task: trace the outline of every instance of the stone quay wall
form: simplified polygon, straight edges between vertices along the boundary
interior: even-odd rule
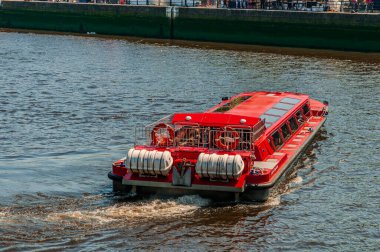
[[[380,14],[361,14],[322,12],[233,9],[223,9],[196,7],[144,6],[96,4],[57,3],[47,2],[2,1],[0,9],[0,28],[11,28],[56,31],[80,33],[93,33],[109,35],[118,35],[172,39],[250,44],[342,50],[373,52],[380,52]]]

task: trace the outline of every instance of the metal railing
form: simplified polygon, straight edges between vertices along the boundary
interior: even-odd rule
[[[89,3],[111,4],[130,5],[142,5],[165,6],[197,7],[219,8],[240,9],[276,10],[295,11],[301,11],[322,12],[326,11],[335,12],[349,12],[353,13],[358,12],[367,13],[376,12],[380,13],[380,0],[346,0],[342,1],[336,0],[337,1],[319,0],[318,1],[312,0],[48,0],[52,2]],[[32,0],[24,0],[27,1],[34,1]]]
[[[274,10],[299,11],[326,12],[326,11],[335,12],[369,12],[380,11],[380,1],[376,2],[366,0],[358,1],[353,0],[349,1],[330,1],[320,0],[316,1],[310,0],[221,0],[217,7],[220,8],[232,8]]]
[[[206,127],[195,124],[170,124],[171,118],[171,115],[145,127],[137,127],[135,130],[135,145],[145,145],[159,147],[193,147],[213,149],[236,150],[252,150],[254,141],[258,139],[265,129],[264,122],[261,121],[253,127],[247,127],[240,125],[230,125],[223,127]]]

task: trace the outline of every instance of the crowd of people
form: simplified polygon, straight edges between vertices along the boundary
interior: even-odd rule
[[[120,4],[123,5],[147,5],[170,6],[199,7],[221,8],[242,9],[255,9],[278,10],[290,10],[313,11],[329,11],[344,12],[351,11],[352,13],[361,12],[373,13],[375,9],[380,9],[380,3],[376,6],[375,0],[49,0],[56,2],[67,2],[90,3]]]
[[[291,10],[332,11],[336,11],[341,12],[345,11],[358,12],[358,11],[373,12],[375,8],[375,0],[334,0],[330,1],[326,0],[220,0],[220,2],[208,4],[211,6],[214,5],[220,8],[235,8],[264,9],[287,10]]]
[[[289,10],[306,10],[307,8],[311,9],[313,6],[317,7],[321,7],[321,9],[325,11],[328,10],[328,5],[327,1],[314,1],[292,0],[222,0],[220,6],[222,8],[239,8],[262,9],[266,9]]]
[[[360,1],[356,0],[352,0],[352,12],[358,12],[360,6],[364,6],[364,10],[367,12],[371,12],[371,14],[374,10],[374,0],[366,0]]]

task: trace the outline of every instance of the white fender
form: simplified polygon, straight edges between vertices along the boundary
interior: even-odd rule
[[[160,175],[167,176],[171,168],[173,163],[173,159],[169,151],[159,151],[155,150],[151,151],[144,150],[137,150],[133,148],[128,151],[125,163],[126,167],[130,172],[135,173],[150,175]]]
[[[214,153],[210,154],[201,153],[198,158],[196,165],[196,173],[201,177],[209,178],[214,179],[238,179],[241,175],[241,174],[244,169],[244,161],[240,155],[227,155],[229,154],[219,155]]]

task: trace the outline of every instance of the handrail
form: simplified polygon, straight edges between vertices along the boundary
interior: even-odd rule
[[[314,0],[206,0],[208,1],[202,0],[50,0],[50,2],[86,3],[103,4],[137,5],[169,6],[188,7],[203,7],[214,8],[237,9],[275,10],[292,11],[333,12],[352,12],[350,13],[363,12],[370,13],[375,12],[380,13],[380,2],[377,0],[346,0],[342,1]],[[35,0],[23,0],[29,2]]]
[[[144,145],[153,146],[157,141],[156,137],[161,139],[175,138],[168,141],[163,141],[167,146],[160,145],[155,147],[202,147],[212,149],[216,149],[218,148],[215,142],[216,137],[220,131],[226,131],[228,137],[231,129],[236,133],[233,134],[238,135],[239,140],[235,150],[247,150],[251,151],[253,148],[253,143],[261,136],[265,129],[264,123],[260,120],[255,126],[243,125],[226,125],[222,127],[218,126],[201,126],[193,123],[185,124],[181,123],[177,124],[173,124],[168,120],[171,116],[169,116],[159,120],[154,123],[144,127],[135,127],[135,145]],[[161,127],[160,131],[155,130],[155,126],[163,123],[167,124],[169,128]],[[171,133],[167,130],[174,131]]]

